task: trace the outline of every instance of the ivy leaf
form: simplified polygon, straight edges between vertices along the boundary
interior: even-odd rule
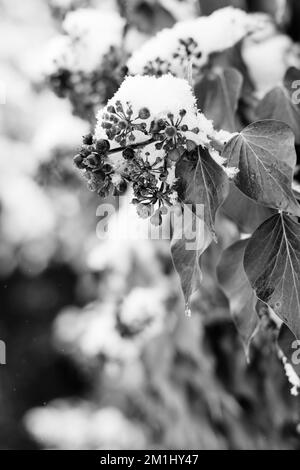
[[[200,4],[201,10],[202,15],[209,15],[215,11],[215,10],[229,6],[233,6],[239,8],[244,8],[245,10],[245,1],[243,0],[200,0]]]
[[[273,119],[285,122],[294,132],[297,144],[300,144],[300,96],[299,92],[300,70],[294,68],[290,68],[285,76],[284,85],[276,87],[267,94],[259,104],[256,110],[257,115],[259,119]]]
[[[293,171],[296,161],[296,156],[294,144],[294,137],[290,128],[285,124],[278,121],[269,120],[267,121],[259,121],[250,125],[239,134],[235,135],[228,143],[225,147],[223,155],[228,161],[228,165],[238,167],[239,171],[235,179],[235,184],[244,194],[260,204],[300,216],[300,208],[294,195],[292,189]]]
[[[127,23],[136,28],[143,33],[150,34],[154,34],[167,27],[172,27],[176,21],[176,19],[171,12],[158,2],[142,2],[138,0],[131,0],[129,8],[129,2],[124,2],[118,1],[122,16],[127,19]]]
[[[242,233],[248,234],[252,233],[265,221],[277,212],[267,207],[258,204],[243,194],[234,184],[230,184],[230,192],[228,197],[222,207],[222,211],[226,217],[235,222]]]
[[[300,338],[300,225],[292,218],[283,214],[276,214],[259,227],[252,237],[245,251],[244,264],[245,271],[252,286],[255,291],[258,298],[269,306],[274,312],[290,329],[299,340]]]
[[[214,229],[216,213],[219,208],[227,198],[229,191],[229,180],[224,170],[213,159],[210,155],[208,150],[198,147],[195,151],[186,153],[176,166],[176,177],[179,181],[178,188],[178,195],[181,201],[186,205],[190,205],[195,213],[198,208],[198,216],[203,219],[205,223],[212,233],[215,239],[215,229]]]
[[[228,299],[232,316],[237,329],[242,339],[247,357],[249,358],[249,349],[253,338],[258,330],[259,320],[256,311],[257,298],[252,288],[244,269],[244,254],[249,240],[243,240],[234,244],[223,252],[222,257],[217,269],[218,279],[221,287]]]
[[[296,339],[294,335],[284,323],[280,330],[277,342],[280,349],[284,355],[288,360],[288,361],[293,367],[298,376],[300,377],[300,341]]]
[[[194,89],[197,100],[198,108],[202,110],[206,117],[214,121],[214,126],[218,129],[222,129],[231,132],[235,132],[237,127],[236,124],[236,113],[239,99],[241,95],[243,82],[243,78],[240,72],[233,68],[216,68],[209,72],[195,85]]]
[[[249,12],[264,12],[268,14],[274,18],[277,23],[281,23],[286,15],[287,3],[284,6],[282,0],[247,0],[247,4]]]
[[[173,233],[171,244],[171,252],[174,266],[179,275],[186,305],[186,312],[189,313],[191,300],[191,297],[196,293],[200,286],[202,276],[200,266],[200,257],[212,242],[212,237],[210,231],[204,222],[186,205],[184,208],[184,216],[174,216]]]
[[[178,195],[183,205],[184,217],[174,224],[174,231],[171,244],[171,249],[174,265],[179,275],[186,303],[188,310],[192,296],[198,289],[201,281],[200,258],[216,236],[214,228],[216,212],[228,196],[229,184],[227,176],[223,169],[214,161],[207,150],[200,147],[194,151],[185,154],[176,166],[176,178],[178,178]]]

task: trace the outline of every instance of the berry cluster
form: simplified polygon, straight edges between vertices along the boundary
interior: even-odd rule
[[[85,136],[81,150],[75,158],[76,166],[81,169],[88,180],[90,189],[105,197],[111,194],[118,196],[123,194],[129,185],[133,191],[133,202],[141,218],[150,218],[153,225],[161,225],[162,216],[169,212],[167,208],[178,205],[178,182],[176,178],[176,166],[186,153],[192,153],[199,146],[210,148],[216,135],[211,122],[197,110],[196,101],[191,88],[187,81],[168,75],[159,78],[151,77],[127,77],[116,94],[98,114],[98,120],[94,135]],[[223,161],[218,160],[219,154],[215,151],[217,162],[222,165]]]
[[[162,60],[161,58],[157,57],[156,59],[148,61],[143,67],[142,75],[143,74],[144,75],[160,77],[164,75],[164,74],[171,73],[172,69],[171,64],[172,63],[166,60]]]
[[[84,170],[84,174],[88,180],[89,189],[98,193],[102,197],[107,197],[112,188],[112,181],[113,169],[112,165],[108,162],[107,155],[110,149],[110,145],[108,140],[103,140],[95,141],[91,133],[83,137],[83,144],[78,154],[74,158],[74,162],[77,168]],[[127,185],[124,180],[120,180],[118,185],[115,186],[113,190],[115,195],[121,195],[126,191]]]
[[[137,116],[133,115],[131,104],[127,103],[125,108],[118,100],[114,106],[109,106],[103,116],[102,128],[106,131],[108,138],[96,140],[91,134],[84,137],[81,150],[74,158],[75,165],[83,171],[89,182],[90,189],[98,193],[101,197],[105,197],[110,193],[116,196],[122,195],[126,190],[129,183],[133,186],[134,198],[132,203],[136,205],[138,214],[143,218],[151,217],[151,222],[158,226],[162,220],[162,215],[166,214],[176,198],[175,189],[175,181],[170,181],[170,172],[173,165],[179,160],[186,150],[190,151],[196,148],[196,144],[185,136],[185,132],[199,133],[199,128],[190,129],[182,121],[186,114],[186,110],[181,110],[176,118],[169,112],[166,117],[151,121],[149,126],[145,121],[150,119],[150,111],[146,108],[141,108]],[[151,148],[155,151],[162,151],[161,156],[151,162]],[[146,136],[144,141],[136,143],[136,131]],[[121,147],[111,148],[111,141],[117,142]],[[113,154],[121,154],[121,164],[120,157],[116,159],[117,167],[114,161]]]
[[[196,41],[192,38],[185,38],[187,39],[180,38],[178,41],[178,46],[175,51],[171,56],[171,60],[163,60],[159,57],[146,63],[143,68],[143,75],[149,75],[159,77],[165,74],[170,73],[174,73],[178,67],[178,71],[184,71],[184,70],[188,63],[192,64],[193,69],[199,69],[206,63],[207,59],[199,48],[199,46]]]
[[[142,157],[141,153],[144,149],[154,143],[156,148],[175,146],[177,141],[184,142],[184,137],[175,135],[176,127],[172,133],[167,123],[151,122],[152,137],[146,130],[144,125],[141,130],[150,138],[143,143],[134,143],[135,139],[130,126],[131,116],[129,112],[127,131],[121,126],[119,133],[114,129],[108,139],[95,140],[91,133],[83,137],[83,144],[79,152],[74,158],[74,164],[83,171],[88,180],[90,189],[96,192],[102,197],[106,197],[111,193],[115,196],[120,196],[125,192],[129,183],[131,184],[134,192],[134,198],[132,202],[136,205],[138,214],[143,218],[151,217],[153,223],[159,225],[161,221],[161,216],[167,213],[167,207],[172,205],[175,197],[173,184],[168,181],[170,168],[174,161],[174,149],[165,154],[165,158],[157,157],[153,163],[149,162],[150,152],[146,151]],[[110,142],[114,139],[124,146],[117,148],[111,148]],[[121,165],[118,157],[115,166],[113,155],[121,152]],[[149,112],[145,107],[140,112],[140,116],[148,116]],[[164,140],[160,139],[159,143],[155,143],[158,135],[167,135]],[[102,124],[107,127],[107,120]],[[158,204],[158,210],[153,210]],[[182,154],[185,150],[182,145]],[[117,139],[122,135],[121,140]],[[134,125],[139,127],[139,123]],[[109,125],[109,130],[113,129]]]
[[[58,97],[68,98],[73,106],[73,113],[85,119],[88,117],[90,122],[94,116],[97,109],[111,98],[117,90],[124,77],[124,69],[122,66],[122,58],[119,50],[112,46],[109,52],[103,57],[101,65],[96,69],[92,71],[73,71],[65,67],[60,67],[47,76],[47,81],[49,85]]]

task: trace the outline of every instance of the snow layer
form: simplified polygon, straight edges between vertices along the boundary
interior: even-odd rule
[[[196,43],[196,48],[192,54],[192,59],[194,64],[200,66],[205,64],[209,55],[216,52],[219,52],[231,47],[242,39],[248,34],[263,26],[265,22],[265,18],[260,18],[254,15],[250,15],[241,10],[230,7],[218,10],[208,17],[202,17],[195,19],[178,22],[173,28],[165,29],[147,42],[129,59],[128,64],[129,72],[133,74],[143,74],[145,67],[149,62],[153,62],[158,58],[170,65],[170,71],[176,75],[182,76],[183,69],[181,60],[174,60],[174,54],[181,52],[184,54],[184,48],[179,42],[191,39]],[[203,54],[198,58],[198,53]],[[187,61],[192,60],[188,56]]]
[[[65,34],[55,37],[49,44],[45,68],[46,73],[50,73],[60,68],[66,68],[71,71],[78,71],[91,72],[101,64],[101,60],[105,54],[109,52],[110,47],[115,46],[119,47],[122,42],[122,36],[125,20],[113,11],[99,10],[88,8],[82,8],[67,14],[63,24],[63,29]]]

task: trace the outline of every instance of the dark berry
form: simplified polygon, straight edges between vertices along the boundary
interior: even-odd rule
[[[83,157],[79,154],[77,154],[74,158],[73,160],[75,165],[80,169],[82,169],[84,167],[83,162],[84,161]]]
[[[100,162],[99,157],[96,153],[92,153],[85,159],[85,163],[91,168],[96,168],[99,164]]]
[[[110,173],[111,173],[112,169],[112,167],[109,163],[105,163],[102,167],[102,170],[105,174]]]
[[[106,176],[104,172],[102,170],[98,169],[93,171],[94,175],[98,176],[97,177],[97,181],[98,180],[102,182],[105,180],[105,176]]]
[[[83,146],[80,150],[80,154],[82,157],[83,158],[88,157],[91,153],[92,152],[88,149],[90,148],[84,147]]]
[[[125,149],[122,154],[124,159],[127,160],[131,160],[135,157],[135,153],[133,149],[129,147]]]
[[[157,127],[158,125],[159,129],[164,129],[166,126],[166,124],[164,120],[163,119],[159,119],[157,122]]]
[[[90,133],[86,135],[83,138],[83,143],[86,145],[92,145],[93,143],[93,135]]]
[[[163,171],[160,176],[160,178],[159,176],[160,181],[166,181],[168,177],[168,173],[167,171]]]
[[[108,141],[109,140],[100,139],[102,140],[97,141],[96,144],[96,150],[99,154],[104,155],[110,150],[110,145]]]
[[[127,184],[125,180],[123,180],[119,183],[118,188],[119,194],[121,195],[125,193],[127,189]]]
[[[126,192],[127,188],[127,184],[125,180],[123,180],[114,188],[113,193],[114,196],[120,196],[124,194]]]

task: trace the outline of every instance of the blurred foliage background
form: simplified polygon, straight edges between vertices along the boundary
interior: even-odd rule
[[[204,260],[205,279],[191,319],[186,319],[178,281],[169,256],[168,243],[144,241],[136,244],[133,237],[123,241],[118,232],[118,222],[129,215],[122,205],[112,227],[114,237],[104,242],[96,237],[98,196],[89,192],[73,166],[72,159],[83,135],[89,131],[89,122],[73,115],[70,101],[56,97],[41,78],[39,68],[47,41],[59,31],[66,10],[80,6],[97,6],[97,0],[52,0],[47,3],[36,0],[0,0],[0,31],[1,83],[6,85],[6,104],[0,105],[0,337],[7,344],[7,365],[0,368],[0,449],[74,448],[79,449],[300,449],[299,425],[299,400],[291,396],[282,365],[273,350],[271,329],[259,334],[253,346],[249,365],[229,314],[228,302],[218,287],[211,265],[222,247],[229,246],[237,237],[235,226],[221,216],[218,233],[227,233],[218,246],[211,246]],[[230,4],[253,11],[261,10],[276,14],[277,1],[216,0],[184,1],[134,0],[132,21],[140,35],[150,36],[155,32],[180,20],[183,13],[196,16]],[[299,2],[291,1],[286,4],[285,28],[295,41],[299,39]],[[113,0],[100,0],[101,6],[114,4]],[[132,214],[131,227],[134,234],[136,221]],[[123,9],[122,0],[113,7]]]

